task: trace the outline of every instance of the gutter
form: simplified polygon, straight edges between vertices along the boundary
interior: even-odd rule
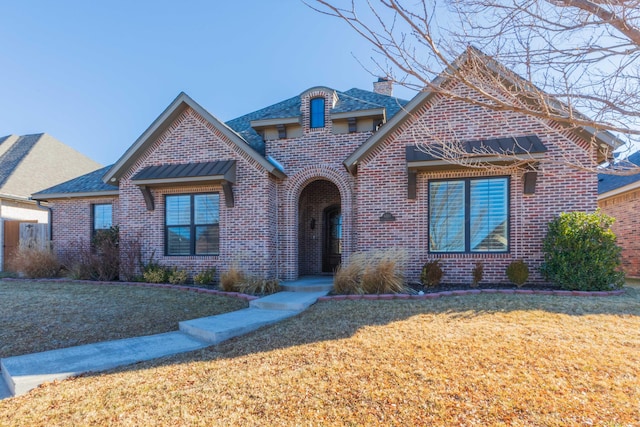
[[[48,212],[48,225],[49,237],[49,241],[53,241],[53,226],[52,221],[53,213],[52,208],[51,208],[47,206],[43,206],[41,200],[35,200],[36,204],[38,208],[47,210]]]

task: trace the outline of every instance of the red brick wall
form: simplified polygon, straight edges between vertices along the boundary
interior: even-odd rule
[[[67,199],[58,199],[50,201],[50,206],[52,210],[52,231],[54,248],[59,255],[63,257],[66,252],[77,253],[78,249],[90,242],[92,230],[92,205],[97,204],[112,204],[113,208],[113,218],[112,222],[114,226],[119,225],[119,202],[118,197],[105,197],[95,198]]]
[[[451,283],[471,283],[472,269],[477,261],[484,262],[484,281],[489,282],[507,282],[505,271],[507,265],[513,260],[521,258],[530,265],[530,281],[542,282],[538,269],[542,261],[541,242],[546,233],[546,224],[560,212],[573,210],[592,211],[596,208],[596,174],[571,169],[563,164],[548,161],[569,154],[586,161],[587,153],[572,140],[570,135],[565,135],[538,120],[507,112],[493,112],[461,102],[445,99],[435,99],[432,105],[427,105],[374,151],[358,166],[356,246],[359,250],[374,249],[396,246],[405,248],[409,256],[407,276],[411,280],[418,280],[421,267],[427,261],[441,258],[445,275],[443,281]],[[510,251],[505,254],[430,254],[428,248],[428,182],[432,179],[492,176],[510,176]],[[506,168],[491,171],[473,170],[446,172],[420,172],[417,181],[417,199],[407,199],[407,174],[404,148],[409,145],[473,140],[537,134],[548,149],[547,160],[540,164],[535,195],[523,195],[522,171]],[[385,212],[390,212],[397,219],[392,222],[382,222],[379,217]]]
[[[637,232],[640,228],[640,218],[637,216],[640,211],[640,189],[636,189],[628,192],[601,200],[597,203],[604,213],[617,219],[612,228],[617,237],[617,241],[622,250],[622,263],[623,269],[628,276],[633,277],[640,277],[640,239]]]

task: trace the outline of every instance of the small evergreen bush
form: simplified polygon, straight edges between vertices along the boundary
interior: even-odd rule
[[[597,291],[615,289],[620,288],[624,283],[624,273],[620,270],[621,262],[621,249],[616,243],[616,237],[610,228],[614,221],[612,217],[605,215],[598,210],[594,213],[573,212],[563,213],[557,218],[549,223],[547,235],[543,242],[544,261],[541,267],[541,271],[544,277],[564,289],[570,290]]]
[[[186,270],[182,270],[177,268],[178,267],[174,267],[173,269],[168,272],[168,280],[170,284],[178,285],[182,285],[186,283],[188,279],[188,274]]]
[[[478,260],[475,264],[474,268],[472,270],[472,280],[471,287],[478,287],[479,283],[482,281],[484,272],[484,267],[482,262]]]
[[[145,282],[152,283],[167,283],[169,276],[169,272],[167,268],[154,261],[150,261],[149,263],[144,266],[143,277]]]
[[[214,284],[216,269],[217,268],[213,267],[205,270],[194,275],[193,279],[195,284],[200,285],[212,285]]]
[[[430,288],[435,287],[439,285],[444,273],[440,264],[440,260],[436,260],[425,263],[422,269],[421,276],[421,283],[426,287]]]
[[[522,259],[518,259],[511,262],[508,266],[506,270],[506,275],[510,281],[520,288],[527,280],[529,276],[529,269],[527,264]]]

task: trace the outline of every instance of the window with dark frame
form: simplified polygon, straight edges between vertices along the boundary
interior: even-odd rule
[[[165,252],[167,256],[214,255],[219,254],[219,194],[215,193],[193,194],[171,195],[165,196]]]
[[[113,213],[112,204],[92,204],[92,235],[94,235],[98,232],[102,230],[107,230],[111,228],[113,224]]]
[[[325,125],[325,98],[314,98],[310,100],[310,128],[323,128]]]
[[[485,253],[508,252],[509,248],[509,177],[498,177],[496,178],[475,178],[444,180],[434,180],[429,182],[429,251],[445,253]]]

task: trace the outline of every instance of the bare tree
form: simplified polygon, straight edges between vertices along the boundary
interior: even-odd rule
[[[622,144],[629,151],[640,141],[640,0],[444,0],[443,4],[434,0],[354,0],[347,2],[316,0],[309,6],[319,12],[340,18],[371,43],[377,55],[373,60],[376,74],[384,73],[387,78],[416,91],[427,91],[492,110],[517,112],[541,119],[553,121],[568,129],[588,129],[592,135],[592,155],[587,159],[568,153],[559,161],[579,169],[602,172],[601,161],[611,158],[611,146]],[[455,138],[439,141],[437,152],[430,153],[471,167],[495,167],[478,159],[488,154],[506,156],[510,153],[474,152],[472,156]],[[635,166],[621,160],[605,170],[609,173],[628,174],[640,172]],[[479,93],[479,97],[469,97],[459,90],[461,86]]]

